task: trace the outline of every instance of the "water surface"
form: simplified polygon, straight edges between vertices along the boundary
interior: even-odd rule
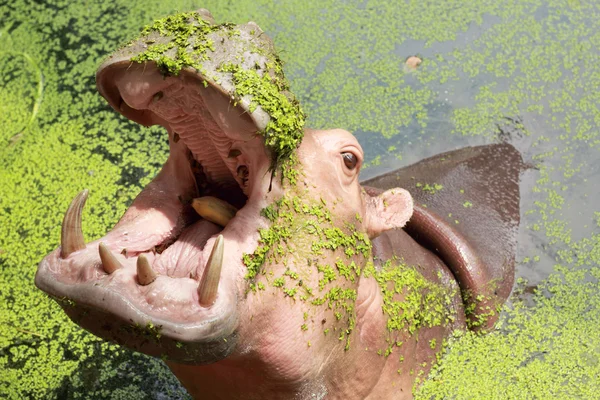
[[[522,225],[519,233],[517,276],[528,280],[519,284],[525,303],[514,300],[501,331],[485,337],[466,336],[456,342],[421,393],[424,398],[591,398],[600,391],[598,384],[600,347],[598,285],[600,257],[600,129],[600,51],[600,4],[575,0],[344,1],[202,1],[146,1],[142,2],[56,1],[29,3],[19,0],[0,3],[0,344],[0,396],[58,398],[172,398],[186,396],[161,362],[104,343],[70,323],[56,305],[32,286],[37,262],[58,244],[61,217],[73,195],[85,187],[93,193],[84,214],[84,233],[89,241],[101,236],[118,218],[142,186],[148,182],[166,158],[165,136],[158,128],[143,129],[115,114],[94,91],[94,72],[102,59],[138,33],[142,25],[177,10],[209,8],[218,21],[256,21],[275,41],[286,64],[286,74],[309,116],[310,127],[341,127],[354,132],[364,148],[368,164],[362,177],[371,177],[443,151],[504,140],[514,144],[534,167],[523,174],[522,183]],[[416,72],[405,69],[404,60],[415,54],[424,60]]]

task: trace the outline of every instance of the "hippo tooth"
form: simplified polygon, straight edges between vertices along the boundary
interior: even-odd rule
[[[223,261],[224,245],[224,240],[222,235],[219,235],[216,239],[200,283],[198,288],[199,300],[201,306],[208,307],[212,305],[216,299],[217,295]]]
[[[100,243],[98,248],[101,261],[102,261],[103,269],[109,274],[111,274],[122,267],[121,263],[120,263],[104,243]]]
[[[74,252],[84,249],[86,246],[81,226],[82,212],[88,196],[88,190],[86,189],[81,192],[74,198],[65,214],[62,225],[61,232],[61,258],[65,258]]]
[[[209,221],[225,227],[237,212],[236,208],[230,204],[218,198],[209,196],[193,199],[192,204],[191,204],[194,209],[200,216]]]
[[[140,254],[138,257],[136,267],[137,265],[137,277],[139,284],[144,286],[149,284],[153,282],[158,276],[156,272],[152,268],[148,260],[144,254]]]

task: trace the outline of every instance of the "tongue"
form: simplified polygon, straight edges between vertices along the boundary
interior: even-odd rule
[[[161,274],[176,278],[190,277],[194,279],[199,279],[200,275],[196,276],[198,267],[206,265],[210,254],[202,252],[209,238],[215,235],[223,229],[219,226],[206,220],[201,220],[187,227],[186,227],[175,243],[168,247],[156,260],[153,268]]]

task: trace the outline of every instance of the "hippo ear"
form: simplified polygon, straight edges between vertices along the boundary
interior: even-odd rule
[[[400,188],[391,189],[377,195],[369,188],[366,191],[366,225],[368,234],[370,238],[374,238],[386,231],[391,229],[403,227],[411,217],[413,212],[413,201],[409,192]]]

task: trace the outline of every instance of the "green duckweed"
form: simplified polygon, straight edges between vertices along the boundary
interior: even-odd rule
[[[358,225],[336,219],[335,207],[329,209],[324,201],[311,200],[311,193],[307,192],[282,198],[262,210],[261,214],[271,222],[270,227],[259,230],[260,236],[259,245],[253,253],[244,255],[243,260],[248,270],[246,277],[249,281],[250,292],[261,292],[269,285],[283,292],[284,296],[298,301],[298,307],[304,310],[304,321],[320,307],[333,312],[334,322],[324,320],[319,324],[301,324],[301,331],[320,329],[326,335],[330,330],[337,331],[338,339],[346,341],[345,350],[351,347],[350,336],[356,325],[355,305],[358,282],[361,276],[374,277],[380,287],[383,300],[382,312],[388,319],[387,325],[389,346],[379,353],[389,356],[401,343],[395,339],[400,335],[415,336],[420,329],[448,325],[457,318],[452,308],[452,298],[457,294],[439,284],[428,281],[412,266],[406,265],[397,259],[387,260],[378,270],[373,263],[371,242],[363,231],[362,218],[353,218]],[[281,272],[281,265],[286,266],[285,272]],[[315,272],[319,279],[314,279]]]
[[[215,40],[225,36],[230,38],[242,35],[236,25],[231,23],[213,24],[196,12],[184,12],[159,19],[142,29],[140,40],[144,40],[148,46],[147,50],[131,58],[132,61],[141,63],[153,60],[164,75],[178,75],[183,68],[192,68],[200,72],[206,79],[217,84],[222,80],[216,73],[230,74],[234,88],[231,93],[235,103],[240,102],[243,97],[250,96],[251,101],[248,107],[250,113],[254,112],[259,105],[271,118],[262,132],[265,137],[266,146],[273,152],[273,169],[280,164],[284,170],[284,177],[295,185],[295,173],[290,171],[294,167],[296,159],[291,155],[301,143],[304,133],[305,116],[298,102],[289,91],[289,83],[284,77],[282,63],[277,54],[267,49],[260,40],[262,34],[257,31],[250,31],[250,38],[243,42],[242,50],[235,55],[236,62],[227,62],[217,66],[216,71],[207,70],[204,62],[209,61],[215,52]],[[267,60],[265,65],[257,64],[251,67],[243,65],[247,52],[263,55]],[[156,39],[162,42],[155,43]]]
[[[292,88],[309,117],[306,124],[316,128],[341,127],[356,132],[365,149],[367,161],[377,160],[366,172],[410,162],[452,146],[503,139],[514,140],[538,168],[524,175],[522,224],[524,230],[518,252],[518,274],[529,277],[538,289],[532,297],[528,289],[506,310],[503,328],[486,336],[467,334],[453,340],[437,369],[423,385],[416,398],[594,398],[598,392],[600,338],[597,333],[599,306],[600,228],[597,223],[597,166],[600,65],[599,5],[595,2],[547,0],[368,2],[242,1],[234,3],[210,0],[203,3],[219,21],[245,22],[253,19],[276,41]],[[0,142],[0,398],[147,398],[150,393],[178,399],[187,396],[161,362],[100,341],[70,322],[57,305],[32,286],[37,262],[58,245],[62,214],[77,191],[88,187],[92,193],[84,214],[84,235],[88,241],[104,235],[167,158],[164,131],[139,127],[114,113],[95,92],[93,76],[101,60],[139,33],[142,25],[174,12],[195,9],[198,4],[189,1],[101,2],[52,1],[34,3],[17,0],[0,6]],[[416,72],[405,74],[402,61],[417,52],[424,61]],[[556,265],[558,269],[541,285],[536,284]]]

